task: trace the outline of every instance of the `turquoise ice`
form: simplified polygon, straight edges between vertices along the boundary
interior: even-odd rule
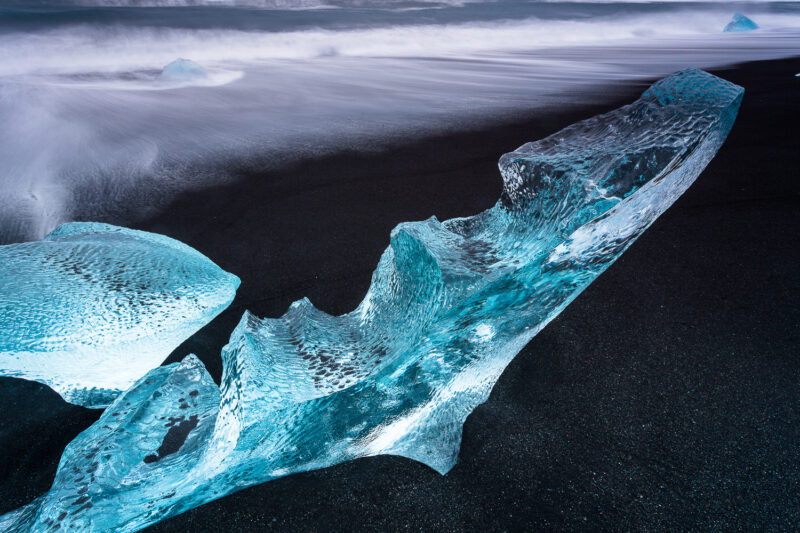
[[[104,407],[142,376],[161,363],[175,348],[229,305],[239,284],[238,278],[225,272],[197,251],[177,241],[160,235],[96,223],[71,223],[61,225],[40,241],[0,246],[0,375],[34,380],[47,384],[69,402],[91,407]]]
[[[246,312],[223,352],[223,378],[219,389],[195,356],[152,371],[112,404],[97,422],[67,446],[50,492],[0,519],[0,527],[10,531],[133,531],[240,489],[289,474],[324,467],[365,456],[393,454],[423,462],[443,474],[457,461],[463,423],[468,414],[486,399],[501,372],[526,343],[614,261],[662,213],[691,185],[725,140],[735,120],[743,94],[742,88],[701,71],[686,69],[651,86],[635,103],[571,126],[543,140],[531,143],[503,156],[499,164],[504,183],[503,195],[493,208],[470,218],[402,223],[394,229],[363,302],[351,313],[334,317],[314,308],[308,300],[296,301],[281,319],[262,319]]]
[[[206,69],[196,62],[188,59],[180,58],[171,62],[163,68],[162,72],[158,76],[157,81],[169,83],[182,83],[200,81],[206,80],[208,76]]]
[[[732,19],[723,29],[724,32],[735,32],[748,31],[758,29],[758,25],[751,19],[741,13],[735,13],[732,18]]]

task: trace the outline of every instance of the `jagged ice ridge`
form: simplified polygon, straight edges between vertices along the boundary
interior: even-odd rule
[[[618,257],[689,186],[716,153],[733,125],[743,94],[742,88],[698,70],[685,70],[654,84],[633,104],[571,126],[541,141],[530,143],[502,157],[499,165],[505,183],[502,197],[493,208],[470,218],[404,223],[395,228],[363,301],[352,313],[331,317],[301,299],[280,319],[260,319],[246,312],[223,352],[223,380],[219,389],[195,356],[152,371],[113,403],[97,422],[67,446],[50,492],[0,519],[0,526],[9,531],[103,530],[131,532],[237,490],[278,477],[376,454],[394,454],[418,460],[445,474],[456,462],[464,418],[487,397],[499,374],[524,345]]]
[[[165,236],[98,223],[63,223],[40,241],[0,246],[0,347],[0,375],[34,380],[47,384],[69,402],[89,407],[104,407],[151,369],[160,365],[177,346],[226,308],[234,298],[240,279],[223,270],[193,248]]]

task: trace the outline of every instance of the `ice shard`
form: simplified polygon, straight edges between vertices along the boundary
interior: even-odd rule
[[[246,312],[223,351],[223,377],[219,391],[194,357],[152,371],[112,404],[101,419],[66,447],[52,490],[32,503],[0,518],[0,526],[11,531],[51,531],[60,530],[133,531],[244,487],[287,475],[376,454],[395,454],[420,461],[444,474],[456,463],[464,418],[486,398],[502,370],[524,345],[618,257],[692,183],[720,147],[733,124],[743,95],[742,88],[698,70],[685,70],[654,84],[633,104],[571,126],[541,141],[528,144],[500,158],[505,190],[495,207],[471,218],[399,224],[374,273],[371,288],[357,310],[341,316],[329,316],[301,299],[280,319],[260,319]]]
[[[105,406],[147,372],[160,364],[175,348],[229,305],[239,284],[237,277],[224,271],[196,250],[168,237],[99,223],[68,223],[60,226],[40,241],[0,246],[0,347],[0,374],[44,382],[69,402],[91,407]]]
[[[724,32],[737,32],[748,31],[758,29],[758,25],[751,19],[741,13],[735,13],[729,23],[723,29]]]

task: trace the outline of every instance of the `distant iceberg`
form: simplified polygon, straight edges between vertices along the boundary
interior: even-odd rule
[[[97,223],[68,223],[60,226],[40,241],[0,246],[0,310],[0,375],[17,377],[46,383],[69,402],[89,407],[104,407],[147,372],[161,363],[177,346],[227,307],[233,299],[239,280],[190,247],[164,236]]]
[[[758,25],[751,19],[741,13],[735,13],[732,18],[732,19],[723,29],[724,32],[737,32],[748,31],[758,29]]]
[[[194,61],[187,59],[179,58],[166,65],[156,80],[163,83],[186,83],[207,81],[208,77],[208,73],[204,67]]]
[[[293,473],[322,468],[361,457],[388,453],[414,459],[444,474],[457,462],[464,419],[487,398],[500,373],[523,346],[629,247],[636,238],[692,184],[725,140],[735,120],[744,89],[701,71],[686,69],[651,86],[635,103],[571,126],[543,140],[524,145],[499,160],[505,188],[496,206],[471,218],[402,223],[393,230],[364,301],[351,313],[332,317],[301,299],[280,319],[260,319],[246,312],[223,351],[223,383],[218,388],[198,359],[189,355],[180,363],[154,369],[116,400],[98,421],[66,446],[51,491],[27,505],[0,518],[0,528],[9,531],[102,531],[131,532],[243,488]]]

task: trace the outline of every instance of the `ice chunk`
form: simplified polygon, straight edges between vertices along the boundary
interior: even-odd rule
[[[190,247],[164,236],[97,223],[70,223],[61,225],[40,241],[0,246],[0,310],[0,374],[39,381],[50,386],[69,402],[91,407],[104,406],[148,371],[159,364],[183,341],[227,307],[233,299],[239,280]]]
[[[223,351],[223,376],[217,409],[215,386],[191,356],[179,365],[153,370],[110,407],[103,417],[67,447],[50,493],[0,519],[8,531],[85,530],[133,531],[239,489],[275,478],[375,454],[394,454],[418,460],[444,474],[457,460],[463,421],[486,398],[500,373],[525,344],[602,272],[693,182],[722,144],[734,122],[743,94],[742,88],[698,70],[686,70],[658,82],[631,105],[576,124],[538,142],[527,144],[500,159],[505,191],[494,208],[470,218],[400,224],[392,233],[390,246],[382,256],[364,301],[349,315],[329,316],[301,299],[280,319],[260,319],[246,312]]]
[[[157,81],[168,83],[180,83],[204,81],[208,78],[208,74],[205,68],[199,64],[189,59],[179,58],[166,65],[158,76]]]
[[[51,491],[29,505],[0,518],[0,531],[132,531],[137,529],[125,526],[141,516],[179,502],[179,495],[169,488],[184,474],[203,471],[200,452],[205,446],[213,431],[220,399],[218,388],[195,356],[189,355],[181,363],[155,368],[115,401],[89,430],[80,434],[65,449]],[[40,506],[44,514],[38,517],[29,517],[29,512]],[[183,481],[191,485],[193,477],[184,477]],[[29,520],[30,528],[22,525]],[[56,499],[63,503],[54,506]],[[117,496],[109,498],[111,491]],[[212,458],[205,458],[208,465]],[[69,511],[58,510],[62,506]]]
[[[723,32],[737,32],[754,30],[758,28],[758,25],[751,19],[741,13],[736,12],[733,16],[731,21],[723,28]]]

